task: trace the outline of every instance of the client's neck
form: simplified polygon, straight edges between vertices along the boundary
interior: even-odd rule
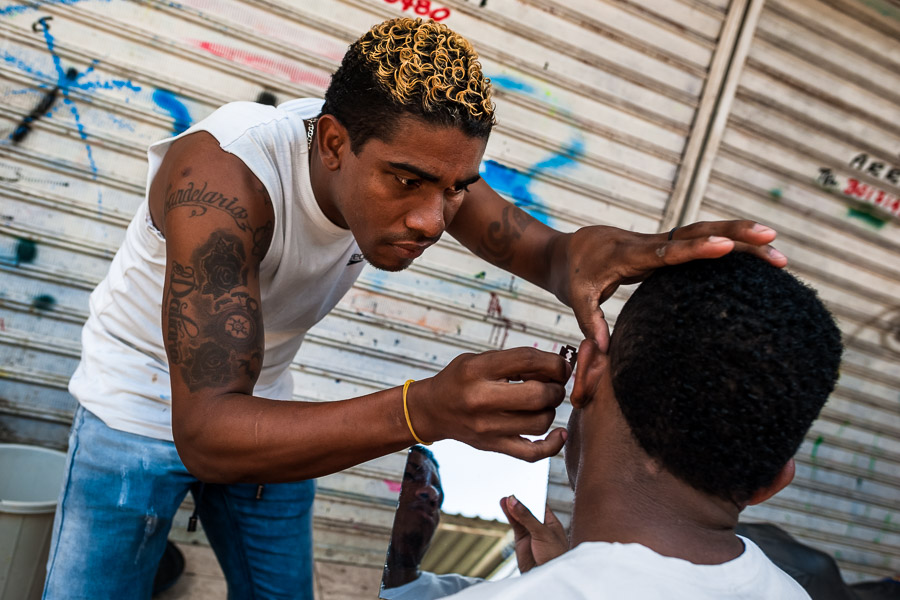
[[[642,451],[625,427],[610,427],[600,435],[585,436],[584,460],[575,483],[575,502],[570,536],[572,547],[584,541],[598,541],[641,544],[665,556],[680,558],[698,564],[721,564],[737,557],[743,552],[743,545],[734,532],[741,508],[735,504],[698,491],[662,469]],[[627,435],[628,439],[611,440],[610,436],[621,437]],[[592,444],[587,440],[601,440]]]

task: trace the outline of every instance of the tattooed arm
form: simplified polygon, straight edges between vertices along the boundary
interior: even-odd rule
[[[167,265],[162,304],[162,325],[172,384],[173,432],[177,448],[187,468],[200,479],[211,482],[297,480],[324,474],[401,448],[409,443],[398,393],[385,392],[372,399],[331,404],[273,401],[251,395],[262,366],[264,351],[264,323],[260,302],[259,267],[271,241],[274,213],[265,188],[238,158],[221,150],[212,136],[199,132],[173,143],[150,189],[151,215],[166,238]],[[349,441],[339,430],[347,424],[361,433]]]
[[[352,399],[321,403],[267,400],[251,394],[262,366],[264,350],[264,322],[260,302],[259,268],[272,236],[273,211],[265,189],[240,160],[220,149],[216,141],[206,133],[195,133],[172,144],[150,189],[150,214],[167,239],[167,267],[162,301],[162,326],[172,384],[172,427],[177,450],[189,472],[206,482],[280,482],[319,477],[406,447],[414,442],[405,421],[400,387]],[[559,356],[528,348],[459,357],[435,377],[415,382],[409,389],[409,410],[418,434],[428,440],[453,438],[485,450],[499,451],[533,461],[559,452],[564,440],[559,430],[537,443],[518,437],[522,433],[539,435],[551,425],[554,409],[562,401],[569,368]],[[509,379],[527,381],[509,385]]]
[[[775,237],[774,230],[751,221],[702,222],[679,227],[671,239],[666,233],[642,234],[606,226],[588,226],[569,233],[562,233],[544,225],[494,192],[486,182],[480,181],[471,185],[456,216],[446,230],[460,242],[482,258],[555,294],[559,300],[572,308],[584,335],[596,341],[602,349],[607,349],[609,333],[600,304],[610,297],[620,285],[640,282],[657,268],[703,258],[715,258],[736,250],[753,253],[777,266],[784,266],[787,261],[781,253],[768,245]]]
[[[562,282],[557,280],[562,274],[560,270],[554,267],[564,261],[565,241],[566,236],[536,220],[523,210],[505,200],[492,190],[486,182],[480,180],[470,186],[459,210],[447,229],[450,234],[481,258],[556,294],[561,301],[569,305],[568,299],[562,294]]]

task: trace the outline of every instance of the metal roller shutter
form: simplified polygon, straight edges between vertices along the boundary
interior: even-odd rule
[[[900,492],[900,296],[900,154],[900,9],[895,3],[842,0],[769,0],[760,12],[755,31],[747,31],[746,63],[735,64],[729,77],[733,85],[718,107],[720,116],[710,135],[704,158],[707,168],[699,171],[682,221],[749,217],[778,227],[778,246],[791,258],[789,269],[816,287],[843,329],[846,350],[839,385],[799,451],[795,482],[772,500],[744,512],[746,519],[776,522],[802,540],[835,556],[847,582],[896,574],[900,569],[900,525],[896,524]]]
[[[688,214],[721,218],[746,214],[781,227],[781,245],[799,272],[814,281],[855,336],[839,391],[804,450],[809,473],[797,479],[829,490],[816,505],[805,495],[777,497],[767,518],[784,523],[786,514],[805,532],[835,531],[800,519],[824,519],[820,504],[869,532],[896,502],[898,450],[896,355],[885,344],[897,287],[897,225],[875,228],[846,218],[846,206],[812,183],[823,165],[849,177],[847,162],[857,150],[886,161],[897,153],[897,22],[869,10],[868,21],[852,17],[858,5],[850,0],[771,2],[763,12],[749,0],[498,0],[289,2],[285,0],[142,0],[49,0],[37,3],[13,2],[0,9],[0,132],[0,223],[0,436],[61,447],[74,402],[64,389],[79,355],[79,332],[90,291],[100,281],[143,194],[146,145],[183,129],[227,101],[322,95],[347,45],[377,21],[425,9],[473,41],[495,85],[498,120],[481,172],[494,187],[538,218],[564,231],[596,222],[644,231],[664,230]],[[448,238],[399,275],[368,270],[332,314],[310,333],[294,365],[297,398],[320,401],[350,397],[431,375],[458,353],[529,344],[549,351],[580,338],[573,316],[550,295],[477,259]],[[317,571],[322,598],[354,597],[377,587],[402,461],[396,454],[321,480],[316,516]],[[742,39],[752,47],[719,152],[710,142]],[[571,497],[561,459],[551,461],[549,503],[567,521]],[[56,89],[51,115],[28,116]],[[605,309],[614,316],[628,291],[618,292]],[[859,459],[877,454],[874,480]],[[831,63],[828,72],[808,62],[820,53]],[[857,473],[867,485],[838,493]],[[759,35],[749,44],[754,22],[761,13]],[[843,540],[843,531],[829,534],[829,544]],[[697,176],[709,168],[708,186]]]

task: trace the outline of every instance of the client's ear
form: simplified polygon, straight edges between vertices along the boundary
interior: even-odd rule
[[[761,503],[773,496],[790,484],[794,477],[795,473],[795,462],[792,457],[784,466],[771,484],[760,489],[755,492],[746,505],[753,505]]]
[[[573,388],[570,400],[574,408],[579,409],[585,407],[594,397],[602,377],[609,367],[608,355],[603,353],[595,341],[586,339],[581,342],[577,355],[577,363]]]

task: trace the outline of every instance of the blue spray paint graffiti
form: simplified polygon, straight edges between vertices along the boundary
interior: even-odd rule
[[[176,95],[167,90],[161,89],[156,89],[152,96],[153,101],[162,109],[173,117],[173,127],[172,131],[173,135],[177,135],[189,128],[192,123],[192,119],[186,106],[180,101]]]
[[[37,255],[37,244],[32,240],[23,238],[16,241],[16,258],[15,262],[17,266],[21,264],[28,264],[33,263]]]
[[[16,5],[0,7],[0,17],[13,16],[21,14],[30,11],[35,11],[46,5],[75,5],[83,2],[86,0],[33,0],[28,5]],[[103,0],[102,1],[108,2],[111,0]]]
[[[537,94],[536,88],[530,84],[522,80],[513,77],[502,75],[490,76],[490,80],[493,86],[503,89],[521,92],[531,95]]]
[[[16,243],[14,254],[11,256],[0,255],[0,264],[12,265],[17,268],[22,265],[34,263],[38,253],[37,245],[34,241],[29,239],[19,238]],[[11,216],[8,220],[12,220]]]
[[[545,224],[552,226],[552,218],[547,212],[546,205],[535,195],[531,189],[534,177],[542,173],[553,172],[577,166],[577,159],[584,154],[584,142],[579,138],[575,138],[558,152],[553,154],[548,158],[534,165],[524,172],[519,171],[492,160],[484,161],[481,166],[480,173],[483,179],[497,192],[511,197],[515,205],[525,210],[535,218]]]
[[[21,142],[31,131],[31,124],[43,117],[51,112],[52,107],[59,95],[60,90],[59,86],[54,86],[52,90],[46,93],[39,103],[23,120],[10,136],[10,139],[15,143]],[[69,68],[66,73],[67,80],[74,81],[77,77],[77,70],[73,68]]]
[[[87,78],[94,70],[99,61],[95,59],[81,74],[72,68],[64,68],[60,57],[55,48],[55,38],[50,32],[50,21],[53,17],[43,17],[34,24],[35,31],[40,29],[54,66],[55,76],[44,73],[39,69],[35,68],[4,50],[0,50],[3,61],[14,65],[23,72],[40,80],[57,79],[52,86],[42,82],[38,85],[42,89],[51,89],[48,93],[61,94],[63,103],[72,114],[78,134],[85,146],[89,166],[94,182],[98,179],[99,171],[93,155],[93,151],[90,143],[77,106],[70,96],[70,90],[89,92],[99,89],[126,89],[137,92],[141,89],[130,81],[118,80],[98,80],[88,81]],[[54,104],[50,104],[44,116],[51,117],[58,107]],[[102,193],[98,187],[98,205],[102,205]],[[10,140],[15,142],[16,131],[12,133]],[[78,0],[69,0],[60,3],[74,3]]]
[[[57,301],[52,295],[46,294],[40,294],[42,295],[35,296],[32,301],[32,307],[40,311],[51,311],[56,305]]]
[[[533,179],[537,175],[576,167],[578,159],[585,154],[583,135],[576,130],[572,139],[557,152],[553,153],[550,157],[535,164],[523,172],[493,160],[484,161],[480,168],[481,177],[495,190],[512,198],[515,205],[521,207],[534,217],[549,226],[553,225],[552,219],[547,212],[546,206],[532,189]],[[490,77],[492,85],[496,88],[519,94],[523,94],[539,99],[543,102],[553,101],[550,90],[541,90],[533,84],[514,76],[499,74]],[[553,113],[552,105],[548,110]]]

